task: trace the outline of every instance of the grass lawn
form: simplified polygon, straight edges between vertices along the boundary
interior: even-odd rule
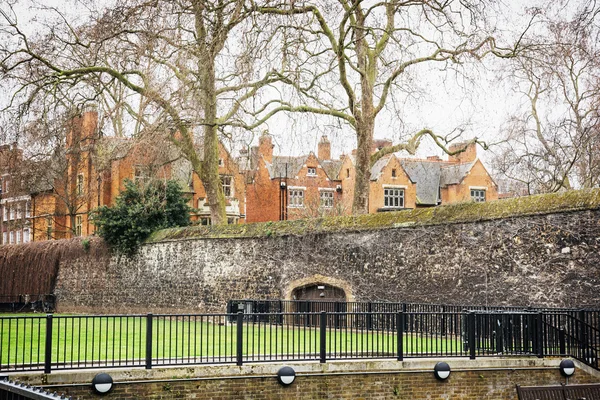
[[[143,363],[146,356],[147,321],[145,316],[98,316],[90,317],[54,315],[52,327],[52,363],[68,363],[73,366],[108,361],[110,365]],[[152,356],[154,365],[178,363],[235,362],[237,343],[237,324],[226,322],[224,316],[192,316],[188,317],[153,317]],[[320,348],[320,333],[318,328],[304,326],[244,323],[242,333],[244,361],[256,361],[276,359],[318,359]],[[0,369],[12,368],[16,365],[41,364],[45,360],[46,317],[38,314],[24,316],[0,315]],[[397,338],[393,331],[352,330],[343,328],[326,330],[326,349],[328,358],[345,358],[392,357],[396,354]],[[405,355],[445,354],[450,355],[462,354],[462,343],[459,338],[452,336],[426,336],[404,335],[403,346]]]

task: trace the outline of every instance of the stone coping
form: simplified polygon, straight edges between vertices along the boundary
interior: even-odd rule
[[[196,226],[166,229],[153,233],[146,243],[191,239],[216,238],[245,238],[302,235],[313,233],[346,232],[433,225],[474,222],[526,216],[600,209],[600,189],[587,189],[521,197],[480,203],[466,202],[427,208],[421,208],[392,212],[350,216],[340,216],[284,221],[216,226]]]
[[[50,374],[38,372],[22,372],[0,373],[0,376],[6,375],[10,378],[32,385],[41,386],[89,385],[96,374],[103,372],[110,374],[116,383],[131,383],[143,381],[163,381],[256,378],[275,377],[281,366],[291,366],[299,376],[325,375],[365,374],[414,373],[432,373],[436,362],[445,361],[450,365],[453,372],[534,369],[558,369],[561,358],[512,357],[483,357],[473,360],[463,358],[438,357],[434,358],[407,359],[403,361],[389,360],[359,360],[333,361],[322,364],[314,361],[289,361],[246,364],[242,366],[230,365],[208,365],[159,367],[148,370],[141,368],[110,368],[56,371]],[[575,360],[576,367],[600,379],[600,373]]]

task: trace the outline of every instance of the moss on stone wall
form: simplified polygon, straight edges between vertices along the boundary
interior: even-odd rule
[[[418,226],[481,221],[531,215],[596,209],[600,209],[600,189],[593,189],[531,196],[481,203],[468,202],[429,208],[422,208],[411,210],[354,216],[328,217],[321,218],[248,224],[216,226],[197,226],[164,230],[154,233],[147,242],[199,238],[269,237],[273,236],[300,235],[308,233],[352,231],[359,231],[420,225]]]

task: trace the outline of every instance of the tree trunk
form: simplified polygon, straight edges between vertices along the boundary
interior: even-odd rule
[[[373,138],[374,128],[374,119],[364,121],[357,121],[356,127],[357,137],[356,170],[356,176],[352,212],[354,214],[367,214],[369,210],[370,168],[370,156]]]
[[[203,60],[201,71],[201,87],[202,93],[201,97],[204,114],[204,119],[207,123],[204,127],[204,150],[203,148],[204,158],[202,164],[202,174],[200,177],[205,188],[211,215],[211,220],[213,225],[219,225],[227,223],[225,204],[225,198],[219,173],[219,145],[218,130],[215,123],[217,119],[217,114],[215,82],[215,72],[213,59]]]

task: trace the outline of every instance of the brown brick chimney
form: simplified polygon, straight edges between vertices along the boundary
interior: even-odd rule
[[[372,143],[371,151],[371,155],[382,149],[385,147],[389,147],[393,145],[393,143],[391,139],[374,139]]]
[[[258,154],[263,157],[267,162],[272,163],[273,157],[273,149],[274,145],[272,143],[272,136],[267,132],[269,131],[264,131],[262,135],[261,135],[259,139],[259,143]]]
[[[454,155],[449,156],[449,162],[464,163],[473,162],[477,158],[477,154],[476,143],[460,142],[462,143],[454,143],[450,145],[448,149],[452,152],[466,148],[463,152],[458,153]]]
[[[321,160],[330,160],[331,158],[331,144],[326,135],[322,135],[320,142],[318,144],[318,159]]]

